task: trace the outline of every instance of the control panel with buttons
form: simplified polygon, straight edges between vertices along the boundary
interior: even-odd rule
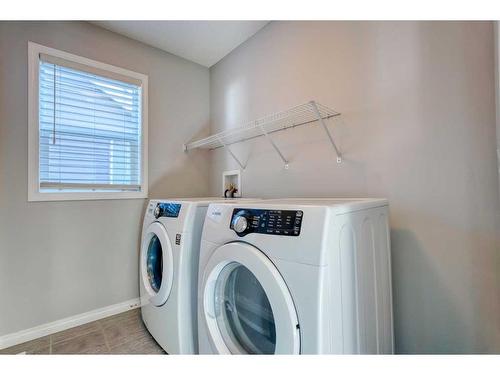
[[[173,203],[158,203],[154,209],[153,214],[157,219],[161,217],[171,217],[175,218],[179,216],[179,213],[181,208],[181,204]]]
[[[253,209],[237,208],[233,210],[230,226],[241,238],[250,233],[254,233],[274,235],[295,236],[299,236],[300,234],[303,216],[303,211],[297,210],[275,210]]]

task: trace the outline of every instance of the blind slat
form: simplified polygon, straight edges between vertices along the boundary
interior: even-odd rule
[[[129,116],[138,114],[139,109],[138,105],[129,104],[117,101],[113,99],[102,99],[95,97],[85,96],[76,94],[66,95],[68,93],[57,89],[58,100],[56,104],[58,106],[66,106],[70,108],[82,109],[102,112],[120,116],[127,115]],[[42,103],[45,104],[45,108],[53,109],[53,89],[51,90],[41,90],[40,92],[43,96],[47,96],[48,100],[42,100]]]
[[[76,168],[74,165],[66,164],[52,164],[43,167],[43,172],[54,173],[71,173],[74,169],[76,172]],[[124,163],[117,165],[114,164],[112,169],[113,173],[107,173],[110,175],[116,176],[123,171],[123,176],[130,176],[130,168],[131,164]],[[104,169],[108,170],[106,166],[81,165],[77,167],[78,171],[82,171],[88,173],[90,169],[91,171],[98,170],[101,172],[105,170]]]
[[[80,118],[77,119],[69,117],[64,117],[60,116],[60,111],[56,111],[57,123],[61,126],[67,125],[72,126],[79,126],[86,129],[91,128],[106,128],[111,127],[118,128],[119,131],[123,129],[131,131],[137,131],[141,130],[133,126],[128,126],[124,124],[133,124],[136,122],[129,121],[125,119],[121,121],[121,125],[118,120],[111,120],[114,122],[107,122],[102,118],[100,118],[100,122],[96,124],[96,123],[92,121],[88,121]],[[44,123],[52,125],[53,123],[53,115],[46,114],[40,114],[40,118],[42,118]],[[72,115],[68,112],[70,117]],[[78,117],[82,117],[79,114]]]
[[[128,121],[123,121],[121,125],[117,122],[113,123],[109,123],[101,122],[96,124],[91,121],[88,121],[81,119],[62,118],[56,115],[56,122],[59,127],[69,127],[75,132],[82,130],[94,130],[113,131],[117,132],[126,131],[130,133],[135,134],[140,130],[130,126],[123,125]],[[50,115],[44,114],[40,116],[40,123],[42,130],[52,129],[53,124],[54,120]]]
[[[65,190],[102,190],[109,190],[116,191],[114,190],[133,191],[140,191],[141,185],[125,184],[96,184],[74,183],[61,183],[41,182],[40,187],[44,189]]]
[[[61,92],[70,93],[78,92],[85,96],[104,99],[107,95],[113,98],[119,99],[129,104],[138,104],[136,94],[138,89],[123,91],[118,88],[101,85],[96,86],[96,82],[92,81],[83,82],[74,80],[68,77],[61,76],[56,69],[56,71],[58,88]],[[43,78],[40,82],[40,89],[49,90],[53,87],[53,81],[47,78]],[[53,71],[51,74],[54,75]]]
[[[112,80],[108,78],[95,75],[91,75],[91,82],[100,87],[104,87],[107,89],[117,91],[115,92],[129,93],[137,89],[142,84],[133,85],[122,82],[118,85],[114,85]],[[75,84],[88,85],[89,83],[89,74],[85,72],[81,72],[77,70],[71,69],[56,65],[59,79],[63,82],[68,81],[74,82]],[[50,75],[54,73],[54,65],[50,63],[46,63],[42,62],[40,65],[40,69]]]
[[[93,116],[95,113],[99,114],[99,113],[112,115],[114,116],[118,115],[123,116],[128,114],[114,112],[107,109],[101,108],[96,108],[92,107],[92,104],[88,102],[83,101],[81,102],[87,105],[80,105],[65,103],[60,100],[56,102],[56,106],[60,106],[71,113],[76,111],[71,111],[71,109],[76,110],[82,110],[91,111]],[[41,104],[45,104],[49,106],[45,107],[42,107],[42,109],[49,109],[53,112],[54,101],[53,103],[53,98],[44,99],[46,98],[40,100]],[[56,107],[56,111],[60,110]],[[131,117],[131,113],[127,116]],[[133,113],[136,115],[139,113]],[[42,95],[43,98],[43,92]]]
[[[59,149],[57,152],[60,153],[65,153],[64,158],[75,157],[81,158],[84,157],[90,157],[94,158],[105,157],[108,161],[109,157],[109,152],[98,150],[95,151],[91,150],[84,150],[80,149],[80,150],[69,151],[65,150],[63,151]],[[46,143],[40,150],[40,158],[44,158],[51,159],[50,155],[53,155],[54,150],[49,151],[47,148],[50,146]],[[124,157],[130,158],[130,155],[133,154],[138,155],[138,151],[132,151],[127,153],[127,155],[123,156],[117,155],[113,158],[126,158]],[[139,159],[135,155],[132,159]]]
[[[123,89],[122,87],[110,86],[105,84],[101,84],[98,80],[93,80],[89,83],[88,79],[82,80],[75,77],[59,71],[58,76],[58,82],[61,87],[71,88],[72,90],[77,89],[81,89],[95,92],[95,85],[97,84],[100,88],[104,89],[108,94],[112,94],[126,98],[135,99],[135,95],[134,95],[138,88],[130,89]],[[42,87],[50,87],[53,85],[53,81],[49,79],[45,78],[41,78]],[[53,70],[46,72],[48,74],[53,74]]]
[[[141,82],[139,79],[127,76],[101,69],[82,64],[76,62],[53,56],[41,53],[40,56],[40,60],[43,64],[45,62],[55,66],[64,68],[82,74],[82,76],[86,73],[87,75],[96,79],[100,79],[115,85],[125,87],[133,85],[140,86]]]
[[[44,144],[40,144],[40,147],[44,147],[50,146],[51,149],[47,151],[55,156],[53,157],[57,157],[56,153],[62,152],[60,153],[70,152],[74,150],[77,151],[85,151],[85,154],[92,154],[92,152],[101,152],[101,154],[108,152],[109,154],[109,148],[106,148],[99,145],[97,147],[85,146],[71,144],[69,145],[57,145],[57,148],[50,143],[46,143]],[[126,152],[126,149],[119,149],[115,152]],[[129,154],[133,157],[134,150],[126,153]],[[138,155],[139,155],[139,152],[134,152]]]
[[[56,128],[57,135],[56,139],[62,142],[66,141],[71,142],[85,142],[83,143],[93,142],[94,144],[110,146],[110,145],[121,146],[125,145],[130,147],[130,146],[134,145],[137,140],[137,136],[133,134],[127,133],[123,133],[122,137],[117,139],[117,135],[106,135],[110,133],[106,131],[106,134],[97,134],[81,133],[81,134],[70,132],[65,132],[60,130]],[[40,135],[40,139],[48,138],[52,138],[52,136],[46,136]],[[103,131],[98,133],[104,133]]]
[[[93,172],[85,171],[78,171],[70,169],[64,170],[59,170],[60,168],[56,170],[45,169],[45,173],[57,175],[55,174],[65,175],[66,177],[71,176],[75,177],[80,176],[86,175],[92,173],[95,180],[101,178],[98,176],[106,176],[106,178],[126,179],[130,178],[129,174],[123,173],[115,173],[95,171],[100,168],[93,168]],[[82,176],[81,180],[85,181],[88,179]],[[83,169],[85,168],[80,168]]]
[[[97,104],[106,105],[112,105],[129,108],[133,108],[137,109],[139,107],[139,103],[127,96],[115,95],[105,90],[92,90],[74,87],[71,89],[67,88],[62,84],[58,82],[57,89],[61,99],[67,99],[82,98],[93,101]],[[40,92],[50,92],[53,88],[53,84],[49,85],[40,85]]]
[[[108,160],[102,159],[89,158],[85,159],[82,158],[78,159],[65,158],[63,162],[60,159],[52,159],[44,157],[41,157],[41,162],[46,165],[54,165],[57,163],[61,164],[64,163],[68,165],[74,165],[70,163],[80,163],[84,165],[87,163],[96,162],[96,165],[100,165],[104,163],[110,162]],[[117,166],[126,165],[133,165],[137,164],[137,161],[131,161],[124,157],[120,158],[116,158],[116,160],[113,160],[113,165],[119,165]]]
[[[60,59],[43,56],[40,61],[39,68],[39,141],[40,145],[39,166],[39,181],[41,189],[52,190],[116,190],[139,191],[141,186],[141,94],[141,83],[134,79],[119,80],[116,75],[108,74]]]

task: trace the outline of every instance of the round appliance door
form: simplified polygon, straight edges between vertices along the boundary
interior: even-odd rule
[[[298,354],[300,350],[300,335],[297,314],[289,291],[282,277],[272,262],[256,247],[244,243],[234,242],[222,246],[215,251],[209,260],[205,269],[202,289],[204,314],[211,343],[217,352],[223,354]]]
[[[167,300],[171,290],[173,279],[173,259],[171,243],[165,228],[159,222],[153,222],[147,229],[141,245],[141,272],[142,282],[149,296],[149,302],[156,306],[162,306]]]

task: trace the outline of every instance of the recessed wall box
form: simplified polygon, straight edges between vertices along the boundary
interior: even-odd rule
[[[231,170],[229,171],[225,171],[223,172],[222,181],[222,194],[224,197],[224,192],[232,186],[234,186],[237,190],[234,195],[234,197],[242,197],[241,171],[239,170]],[[228,196],[229,198],[229,193]]]

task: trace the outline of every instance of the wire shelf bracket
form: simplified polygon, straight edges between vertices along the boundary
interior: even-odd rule
[[[285,169],[289,169],[289,164],[288,160],[284,157],[282,153],[269,134],[265,129],[264,126],[260,125],[261,130],[262,132],[269,141],[282,160],[284,164]]]
[[[232,157],[244,171],[246,165],[243,164],[236,156],[229,147],[230,146],[226,144],[221,137],[218,137],[219,141]]]
[[[329,139],[331,144],[335,151],[337,155],[337,163],[341,163],[342,161],[342,155],[335,143],[333,137],[325,123],[324,119],[321,115],[317,106],[316,102],[312,101],[310,103],[313,109],[317,116],[319,121],[324,129]]]
[[[342,155],[334,140],[334,138],[325,121],[341,114],[329,108],[314,101],[297,106],[291,108],[287,110],[266,116],[240,127],[223,131],[205,138],[194,141],[183,145],[184,152],[199,148],[212,150],[223,147],[243,170],[247,166],[242,163],[230,148],[230,145],[263,136],[267,139],[284,164],[285,169],[289,169],[289,161],[284,155],[274,140],[271,134],[291,128],[314,123],[319,122],[324,130],[337,156],[337,163],[342,163]]]

